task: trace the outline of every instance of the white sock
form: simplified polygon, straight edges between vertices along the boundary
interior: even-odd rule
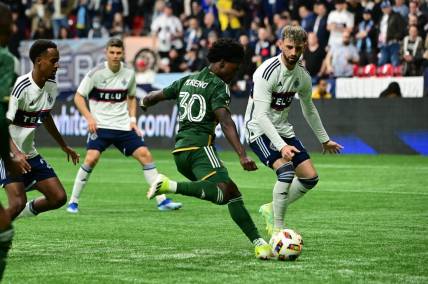
[[[17,217],[16,219],[26,217],[33,217],[38,215],[36,214],[32,208],[32,203],[34,200],[27,202],[25,207],[20,213]]]
[[[273,204],[274,228],[278,228],[283,229],[284,225],[284,218],[286,211],[287,208],[288,192],[290,185],[290,183],[283,182],[279,181],[278,180],[275,184],[273,191]]]
[[[256,246],[259,246],[267,244],[267,242],[262,238],[258,238],[254,240],[253,241],[252,243]]]
[[[158,172],[156,167],[154,163],[150,163],[143,166],[143,171],[146,182],[150,185],[152,185],[155,181],[159,173]],[[159,195],[155,197],[156,199],[157,204],[159,204],[165,200],[167,196],[163,195]]]
[[[86,165],[83,164],[79,169],[74,182],[72,194],[69,203],[78,203],[79,201],[80,195],[86,184],[89,179],[92,169],[90,166]]]
[[[304,195],[308,190],[309,189],[305,188],[299,180],[298,177],[294,177],[294,178],[289,189],[288,198],[287,204],[290,204],[294,202]]]

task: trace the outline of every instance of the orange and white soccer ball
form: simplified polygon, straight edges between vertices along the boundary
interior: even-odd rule
[[[297,259],[300,255],[302,251],[303,246],[303,242],[302,238],[300,234],[291,229],[284,229],[279,232],[275,233],[270,240],[270,244],[274,255],[278,260],[288,260],[292,261]]]

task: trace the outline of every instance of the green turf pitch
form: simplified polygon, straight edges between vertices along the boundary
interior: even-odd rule
[[[132,158],[125,159],[115,150],[104,153],[81,197],[81,214],[72,215],[61,209],[15,222],[16,233],[3,283],[428,283],[428,158],[416,156],[332,156],[312,155],[320,176],[320,182],[317,187],[289,208],[286,218],[289,226],[302,234],[305,243],[301,257],[296,262],[259,261],[255,259],[252,246],[229,217],[227,207],[220,207],[204,201],[182,196],[174,196],[175,200],[185,203],[181,211],[169,212],[158,212],[153,201],[145,200],[146,186],[141,169]],[[275,176],[258,162],[259,171],[250,173],[242,171],[234,153],[221,153],[221,157],[244,195],[244,200],[257,225],[264,235],[263,222],[257,213],[259,206],[271,199],[271,189]],[[41,153],[52,164],[70,195],[77,168],[67,163],[59,149],[42,149]],[[173,178],[183,180],[176,169],[169,151],[152,151],[159,170]],[[0,198],[5,205],[5,194]],[[39,194],[32,191],[31,197]]]

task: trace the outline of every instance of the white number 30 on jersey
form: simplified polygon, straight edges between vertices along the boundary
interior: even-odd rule
[[[183,121],[187,118],[188,121],[193,122],[198,122],[202,121],[206,113],[206,102],[203,96],[198,94],[193,94],[191,95],[187,92],[180,92],[179,97],[180,98],[179,103],[179,121]],[[193,106],[195,102],[199,102],[199,108],[196,112]],[[195,114],[192,113],[192,109],[194,110]]]

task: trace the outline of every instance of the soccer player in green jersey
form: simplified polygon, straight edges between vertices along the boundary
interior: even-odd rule
[[[5,116],[4,101],[4,97],[8,96],[16,77],[13,71],[14,69],[14,61],[13,56],[8,52],[7,45],[10,37],[12,26],[12,16],[8,7],[4,4],[0,3],[0,31],[0,103],[0,157],[4,162],[5,167],[14,173],[18,173],[19,166],[10,158],[9,137],[8,124]],[[10,248],[14,232],[11,223],[11,218],[0,203],[0,283],[5,269],[7,255]],[[0,179],[5,173],[2,161],[0,161]]]
[[[255,246],[256,257],[260,259],[268,259],[272,254],[270,246],[261,238],[259,233],[244,205],[241,194],[236,185],[229,176],[226,168],[219,158],[214,143],[216,124],[220,123],[224,134],[238,155],[242,167],[249,172],[257,169],[256,164],[248,157],[244,148],[239,140],[236,128],[229,111],[230,95],[228,84],[236,73],[243,59],[244,53],[243,47],[238,43],[230,39],[219,39],[210,49],[207,56],[210,63],[209,67],[174,82],[168,87],[162,90],[152,92],[141,101],[141,107],[145,109],[163,100],[176,100],[179,109],[178,114],[179,128],[173,153],[178,171],[193,182],[176,182],[160,174],[149,190],[146,196],[150,199],[160,194],[175,193],[210,201],[219,205],[227,204],[232,218],[248,238]]]

